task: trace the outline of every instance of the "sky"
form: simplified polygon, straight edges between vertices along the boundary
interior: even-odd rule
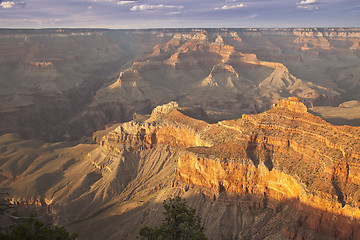
[[[211,28],[278,27],[282,28],[291,27],[360,27],[360,0],[183,0],[177,1],[169,0],[62,0],[0,0],[0,28],[103,28],[126,29],[153,28]]]

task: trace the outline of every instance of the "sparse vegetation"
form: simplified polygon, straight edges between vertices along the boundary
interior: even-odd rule
[[[46,224],[32,217],[22,220],[22,222],[11,227],[7,232],[3,233],[0,232],[0,240],[75,240],[78,235],[73,233],[71,234],[63,227]]]
[[[140,233],[141,239],[154,240],[158,239],[185,240],[189,239],[198,240],[203,240],[208,239],[203,232],[204,228],[201,224],[201,218],[197,216],[195,210],[187,206],[185,200],[178,196],[177,197],[169,199],[163,203],[165,210],[164,215],[165,213],[166,217],[160,227],[151,228],[147,226],[140,229]]]

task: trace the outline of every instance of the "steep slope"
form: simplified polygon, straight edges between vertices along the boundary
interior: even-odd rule
[[[9,202],[20,204],[38,202],[44,206],[57,221],[79,232],[82,239],[97,239],[101,236],[110,239],[126,238],[133,240],[142,224],[157,225],[161,218],[161,201],[178,193],[187,199],[190,205],[196,208],[205,223],[207,236],[211,239],[233,239],[237,238],[254,239],[274,238],[279,239],[297,238],[314,239],[356,239],[360,237],[359,185],[360,131],[359,127],[334,126],[307,112],[306,106],[297,98],[290,98],[280,102],[269,111],[255,115],[245,115],[240,119],[223,121],[212,125],[183,115],[175,102],[155,108],[150,118],[142,122],[130,122],[116,125],[104,132],[95,132],[94,137],[99,145],[88,145],[88,154],[63,166],[69,151],[84,147],[64,148],[62,155],[58,149],[52,160],[30,156],[34,160],[21,171],[14,171],[5,164],[13,152],[9,147],[3,149],[2,176],[15,175],[5,181],[2,188],[10,192]],[[20,164],[22,157],[12,159],[13,165]],[[44,177],[52,181],[35,181]]]

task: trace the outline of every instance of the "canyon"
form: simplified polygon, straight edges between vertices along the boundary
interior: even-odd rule
[[[65,226],[70,232],[79,232],[79,239],[137,239],[140,227],[160,225],[163,214],[162,201],[179,194],[201,216],[208,239],[360,239],[360,140],[359,111],[360,29],[350,28],[248,29],[182,29],[108,30],[94,29],[0,30],[0,38],[4,40],[0,62],[0,98],[3,103],[0,108],[0,191],[3,204],[0,220],[3,229],[16,222],[11,216],[26,215],[35,209],[46,221]]]
[[[359,29],[324,29],[205,29],[127,30],[71,30],[67,29],[39,30],[0,30],[0,36],[3,40],[1,62],[1,89],[0,96],[3,103],[0,110],[0,133],[15,132],[26,138],[38,138],[48,141],[59,141],[63,140],[78,141],[90,136],[95,131],[114,121],[122,122],[131,120],[134,113],[149,114],[154,107],[175,100],[183,106],[202,106],[207,112],[212,112],[210,121],[214,122],[228,118],[240,117],[244,113],[259,113],[269,109],[275,103],[284,98],[296,96],[305,101],[307,106],[317,111],[322,106],[336,107],[345,102],[359,99],[358,71],[359,51],[356,44],[359,37]],[[341,122],[343,115],[326,119],[335,123]],[[350,125],[357,122],[357,118],[345,122]],[[326,117],[320,110],[319,115]]]

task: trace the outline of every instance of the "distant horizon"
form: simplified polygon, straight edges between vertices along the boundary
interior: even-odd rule
[[[359,29],[360,31],[360,26],[358,27],[320,27],[316,26],[312,27],[305,26],[307,27],[174,27],[144,28],[105,28],[97,27],[99,28],[87,27],[55,27],[33,28],[10,28],[0,27],[0,30],[63,30],[82,30],[80,29],[89,30],[169,30],[184,29],[188,30],[195,29],[204,29],[202,30],[211,29],[245,29],[243,30],[250,29],[276,30],[279,29],[279,30],[296,29]]]

